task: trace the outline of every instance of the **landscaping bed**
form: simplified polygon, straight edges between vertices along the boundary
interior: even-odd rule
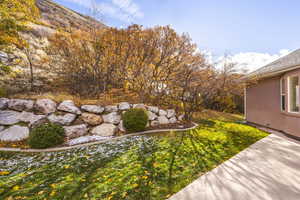
[[[246,125],[214,120],[215,121],[205,121],[196,129],[189,131],[141,136],[126,137],[118,140],[109,141],[101,144],[77,148],[68,151],[47,153],[14,153],[4,152],[0,153],[0,199],[101,199],[129,199],[146,199],[166,199],[187,185],[200,176],[268,134]]]
[[[173,129],[185,129],[193,126],[192,122],[187,122],[183,121],[184,115],[178,113],[173,109],[162,109],[156,106],[151,106],[143,104],[133,104],[126,102],[121,102],[117,104],[104,106],[96,104],[82,105],[77,105],[71,100],[65,100],[61,102],[57,102],[50,99],[39,99],[35,100],[27,99],[16,99],[0,98],[0,147],[20,148],[25,149],[32,148],[41,149],[53,147],[65,147],[105,140],[122,135],[150,130]],[[59,133],[55,132],[60,129]]]

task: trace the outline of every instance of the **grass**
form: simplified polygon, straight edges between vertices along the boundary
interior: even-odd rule
[[[129,200],[166,199],[187,185],[200,176],[268,134],[246,125],[216,120],[202,120],[200,126],[193,131],[178,133],[170,133],[165,135],[139,136],[122,139],[88,147],[75,149],[63,152],[30,154],[20,153],[0,153],[0,199],[75,199],[97,199],[116,200],[125,199]]]

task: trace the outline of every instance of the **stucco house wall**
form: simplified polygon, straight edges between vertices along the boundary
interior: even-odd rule
[[[261,79],[257,83],[246,88],[245,101],[246,112],[245,115],[247,122],[253,123],[261,125],[285,132],[286,133],[300,138],[300,113],[290,113],[287,111],[281,111],[281,103],[280,86],[280,82],[281,78],[286,78],[291,75],[298,75],[300,80],[300,69],[297,69],[274,77]],[[288,97],[286,95],[286,103],[285,107],[287,108],[287,102]]]

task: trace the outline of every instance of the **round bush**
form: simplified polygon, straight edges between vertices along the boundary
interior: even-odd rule
[[[28,143],[31,148],[35,148],[40,149],[52,147],[63,143],[64,142],[65,132],[64,128],[62,126],[50,123],[46,123],[33,128],[29,135],[28,142]]]
[[[145,110],[143,109],[134,108],[127,111],[123,114],[123,124],[125,128],[128,132],[133,132],[144,131],[148,122],[148,116]]]

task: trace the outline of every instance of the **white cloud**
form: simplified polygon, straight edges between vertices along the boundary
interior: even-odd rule
[[[133,23],[131,22],[138,18],[142,18],[144,15],[139,6],[131,0],[107,0],[100,2],[96,0],[65,0],[63,1],[71,2],[90,9],[95,9],[100,12],[103,16],[101,16],[105,18],[108,17],[120,20],[121,21],[128,23]]]
[[[131,0],[112,0],[112,3],[119,8],[129,15],[133,16],[134,17],[140,18],[144,16],[144,15],[140,10],[139,6]]]
[[[281,49],[278,53],[274,54],[265,53],[251,52],[243,52],[232,55],[216,57],[213,56],[212,52],[208,51],[202,51],[202,52],[206,57],[208,63],[213,64],[214,64],[219,68],[223,65],[225,61],[227,61],[238,64],[237,65],[237,69],[241,71],[246,71],[250,72],[255,70],[276,60],[281,57],[291,53],[291,50],[285,49]]]
[[[65,0],[64,1],[73,3],[89,8],[91,5],[91,0]]]

